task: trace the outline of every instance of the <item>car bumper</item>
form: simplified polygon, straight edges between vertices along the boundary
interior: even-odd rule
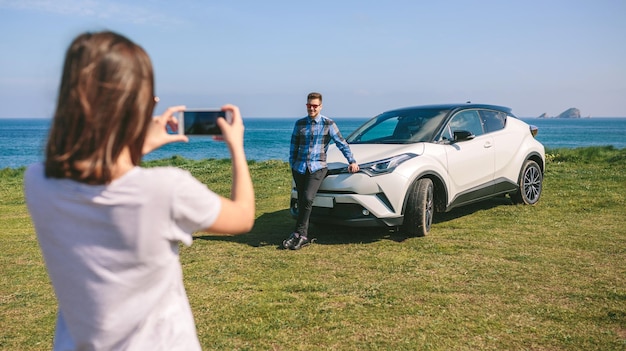
[[[341,203],[335,205],[333,208],[314,206],[309,220],[314,223],[328,224],[355,227],[389,227],[400,226],[403,221],[403,217],[397,217],[377,218],[363,206],[357,203]],[[298,214],[297,203],[297,199],[292,198],[290,209],[292,217],[297,218]]]
[[[386,195],[385,187],[393,187],[395,191],[400,190],[398,184],[405,183],[406,179],[396,174],[390,174],[374,177],[361,173],[355,174],[341,174],[328,176],[322,184],[314,201],[312,213],[310,218],[311,222],[359,227],[385,226],[390,227],[402,225],[403,219],[401,212],[401,203],[395,202]],[[290,209],[292,215],[295,219],[298,213],[297,204],[297,191],[292,188]]]

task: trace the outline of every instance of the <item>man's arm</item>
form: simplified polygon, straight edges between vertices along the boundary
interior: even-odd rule
[[[329,129],[331,138],[332,138],[337,146],[345,157],[349,164],[348,168],[349,172],[354,173],[359,171],[359,167],[356,160],[353,155],[350,148],[348,143],[346,141],[342,136],[336,124],[333,122]]]
[[[290,147],[289,160],[290,167],[293,169],[297,160],[297,156],[299,151],[299,144],[300,144],[298,132],[298,123],[296,122],[293,129],[291,137]]]

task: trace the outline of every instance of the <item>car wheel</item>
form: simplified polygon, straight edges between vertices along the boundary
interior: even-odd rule
[[[526,160],[521,170],[518,182],[519,190],[510,196],[514,202],[520,204],[534,205],[538,202],[542,191],[542,186],[543,176],[539,166],[534,160]]]
[[[433,183],[431,179],[426,178],[422,178],[413,183],[410,189],[406,205],[403,224],[402,228],[404,232],[410,236],[417,236],[419,237],[427,235],[431,226],[434,212],[433,189]]]

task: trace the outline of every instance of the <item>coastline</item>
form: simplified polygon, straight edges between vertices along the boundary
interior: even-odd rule
[[[611,145],[618,149],[626,148],[626,117],[618,118],[591,117],[593,118],[521,118],[525,122],[539,127],[537,138],[547,149],[574,148]],[[0,119],[0,168],[18,168],[43,160],[43,151],[48,128],[51,120],[46,118],[14,119]],[[277,160],[287,161],[289,152],[289,143],[294,121],[298,118],[279,118],[251,117],[246,119],[245,144],[247,158],[252,161]],[[143,158],[147,161],[171,158],[176,155],[190,159],[222,159],[228,157],[228,151],[223,143],[213,141],[206,138],[192,138],[189,143],[181,143],[166,145]],[[349,117],[351,118],[334,118],[343,135],[346,136],[370,118]]]

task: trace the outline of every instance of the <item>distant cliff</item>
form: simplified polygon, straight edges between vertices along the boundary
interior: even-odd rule
[[[576,108],[570,108],[568,109],[557,116],[556,118],[581,118],[580,110]]]
[[[557,116],[555,117],[551,117],[549,116],[545,113],[541,114],[538,118],[581,118],[581,114],[579,109],[575,108],[569,108]]]

